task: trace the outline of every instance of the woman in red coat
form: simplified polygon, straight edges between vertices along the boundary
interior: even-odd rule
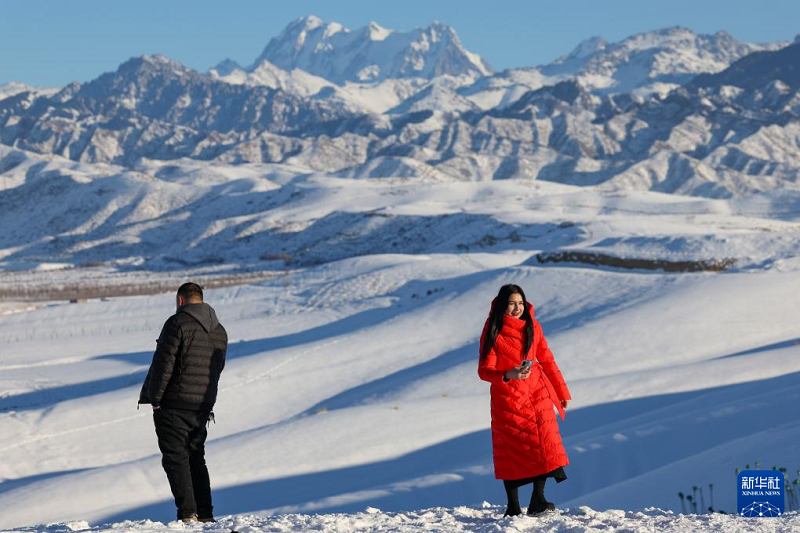
[[[547,477],[553,477],[559,483],[567,478],[563,468],[570,463],[562,443],[554,410],[555,405],[563,421],[570,394],[567,386],[548,346],[539,323],[535,320],[533,306],[527,302],[523,291],[518,285],[504,285],[494,300],[481,337],[478,374],[480,378],[491,383],[491,422],[495,478],[503,480],[508,498],[508,505],[505,516],[521,515],[517,488],[532,482],[534,487],[527,513],[531,515],[554,510],[555,506],[544,498],[544,488]]]

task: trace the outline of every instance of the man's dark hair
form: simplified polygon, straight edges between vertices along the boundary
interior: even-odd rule
[[[178,296],[183,296],[187,301],[194,300],[198,300],[203,301],[203,290],[201,286],[195,283],[189,282],[181,285],[177,292]]]

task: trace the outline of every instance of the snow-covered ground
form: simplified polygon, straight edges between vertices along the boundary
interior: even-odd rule
[[[240,533],[328,531],[342,532],[359,531],[384,532],[416,532],[421,531],[446,533],[464,531],[482,533],[535,531],[540,532],[608,532],[647,533],[657,532],[688,533],[707,531],[746,533],[790,533],[800,528],[800,517],[795,513],[782,519],[749,519],[721,514],[685,515],[654,508],[637,511],[623,511],[619,510],[597,511],[585,506],[541,517],[522,517],[497,519],[498,513],[504,512],[502,507],[485,503],[478,507],[435,508],[404,512],[384,512],[371,506],[360,512],[348,514],[340,513],[307,515],[288,514],[265,517],[246,515],[222,518],[215,524],[188,526],[174,522],[166,524],[149,520],[129,521],[92,527],[85,521],[52,524],[46,527],[16,529],[17,532],[70,533],[74,532],[111,533],[162,533],[166,531],[201,531],[208,533],[236,531]]]
[[[90,259],[122,273],[164,275],[166,254],[203,257],[210,243],[234,265],[264,265],[264,254],[294,254],[272,280],[206,291],[230,335],[229,353],[207,451],[217,514],[225,519],[208,531],[373,530],[527,530],[546,522],[550,531],[789,531],[800,526],[797,513],[763,521],[722,515],[683,516],[679,495],[701,485],[705,504],[721,510],[735,513],[736,468],[755,463],[797,471],[800,317],[800,195],[787,190],[726,201],[522,181],[457,183],[395,178],[364,181],[287,171],[280,176],[257,166],[170,174],[152,162],[153,168],[121,176],[110,166],[105,174],[61,166],[55,176],[19,172],[18,198],[38,180],[38,201],[0,214],[6,228],[14,221],[19,232],[4,232],[2,289],[11,287],[23,275],[58,283],[85,272],[79,263]],[[2,303],[0,316],[0,529],[162,531],[184,527],[159,524],[175,517],[148,410],[135,406],[161,325],[175,306],[172,293],[82,302]],[[515,281],[525,288],[574,397],[560,426],[570,461],[567,482],[547,487],[561,513],[541,519],[500,520],[505,493],[492,473],[488,385],[477,378],[477,339],[499,285]],[[537,252],[576,250],[652,260],[737,259],[732,269],[721,272],[670,273],[537,261]],[[102,191],[76,215],[56,202],[88,191]],[[62,223],[68,243],[45,246],[48,223]],[[57,192],[45,188],[47,178],[60,181]],[[40,267],[68,262],[67,270]],[[39,240],[24,245],[24,232]],[[148,256],[136,256],[145,242]]]

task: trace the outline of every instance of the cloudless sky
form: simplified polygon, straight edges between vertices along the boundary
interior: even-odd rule
[[[740,40],[758,42],[794,39],[800,31],[800,0],[721,1],[715,0],[479,0],[298,0],[288,1],[224,0],[3,0],[0,4],[0,83],[19,81],[36,86],[60,87],[72,81],[85,82],[113,69],[132,56],[160,53],[203,72],[229,56],[245,66],[253,61],[272,37],[276,37],[288,23],[300,16],[314,14],[327,22],[336,21],[354,30],[374,20],[384,27],[404,31],[438,20],[455,28],[467,50],[481,54],[497,70],[547,63],[572,50],[583,39],[597,34],[613,42],[640,32],[679,25],[700,33],[713,33],[722,29]]]

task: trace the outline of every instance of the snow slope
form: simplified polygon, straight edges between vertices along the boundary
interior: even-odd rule
[[[76,253],[124,273],[135,256],[117,257],[119,249],[92,245],[104,238],[137,241],[146,230],[150,244],[189,258],[215,250],[228,258],[225,268],[265,263],[262,254],[295,253],[272,280],[207,292],[232,341],[207,449],[217,512],[258,531],[337,525],[344,528],[449,526],[491,529],[504,493],[492,474],[487,384],[476,378],[477,337],[498,286],[513,281],[526,288],[574,397],[561,428],[570,461],[568,482],[548,487],[548,494],[565,513],[552,519],[554,528],[647,527],[651,518],[684,529],[726,527],[725,517],[681,517],[677,492],[714,483],[714,508],[735,511],[735,468],[755,461],[796,470],[798,376],[799,300],[786,296],[800,287],[797,196],[788,190],[724,201],[533,182],[450,183],[400,178],[363,181],[290,171],[264,178],[264,167],[165,167],[147,161],[118,188],[113,167],[105,178],[73,168],[58,196],[43,193],[46,176],[23,171],[11,192],[38,178],[38,203],[3,214],[30,228],[72,187],[98,187],[111,204],[138,182],[137,202],[104,213],[96,224],[90,203],[84,212],[65,211],[41,222],[43,229],[62,223],[80,243],[37,251],[12,241],[3,242],[4,266],[60,261],[77,265]],[[0,317],[0,453],[0,528],[78,520],[96,524],[148,519],[166,522],[174,516],[148,412],[134,406],[160,327],[174,304],[171,294],[17,306]],[[539,262],[537,253],[572,250],[651,260],[738,259],[731,271],[676,273]],[[175,274],[161,262],[166,251],[144,258],[135,269],[155,276]],[[369,507],[411,514],[292,515],[284,518],[240,518],[290,513],[358,513]],[[246,219],[252,239],[226,238],[219,229]],[[41,271],[41,279],[53,284],[82,269]],[[118,526],[142,531],[163,526],[139,522]],[[197,197],[183,198],[181,184],[190,184]],[[190,224],[177,215],[191,204]],[[286,226],[274,234],[271,220]],[[437,505],[451,510],[417,511]],[[7,286],[19,278],[4,273]]]

